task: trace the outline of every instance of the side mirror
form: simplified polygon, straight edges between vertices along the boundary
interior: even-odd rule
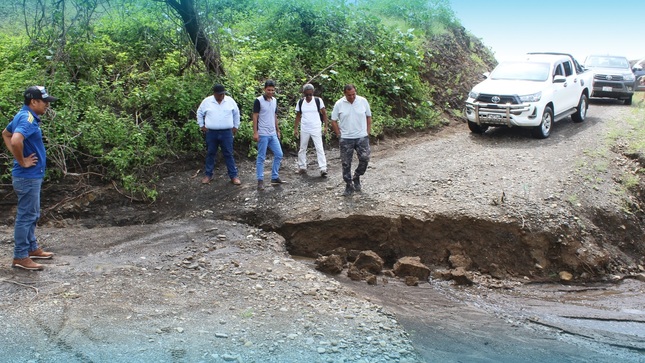
[[[561,75],[555,75],[553,79],[553,83],[565,83],[567,78]]]

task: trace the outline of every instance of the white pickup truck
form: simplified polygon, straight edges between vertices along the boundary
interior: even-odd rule
[[[523,60],[500,63],[491,73],[486,75],[486,79],[474,87],[469,94],[466,103],[464,115],[472,132],[482,134],[491,126],[530,127],[534,138],[546,138],[550,135],[553,123],[570,116],[575,123],[585,121],[593,79],[593,73],[584,70],[571,55],[560,53],[529,53]]]

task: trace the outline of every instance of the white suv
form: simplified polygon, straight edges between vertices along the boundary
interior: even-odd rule
[[[488,78],[475,86],[469,94],[466,102],[465,113],[469,128],[474,133],[482,134],[491,126],[530,127],[535,138],[545,138],[550,135],[553,122],[571,116],[574,122],[584,121],[588,107],[588,99],[592,82],[592,73],[584,71],[570,55],[555,53],[530,54],[522,61],[500,63],[490,74],[484,74]]]

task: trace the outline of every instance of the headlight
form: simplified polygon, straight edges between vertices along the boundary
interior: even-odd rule
[[[540,101],[541,97],[541,92],[538,92],[538,93],[527,95],[519,96],[520,100],[523,102],[536,102]]]
[[[634,81],[635,79],[635,78],[634,74],[624,74],[623,76],[625,81]]]
[[[477,99],[479,95],[479,93],[471,91],[470,93],[469,91],[468,97],[473,99]]]

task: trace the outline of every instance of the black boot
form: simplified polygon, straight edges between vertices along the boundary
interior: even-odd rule
[[[347,183],[346,186],[344,193],[343,191],[343,196],[347,197],[352,195],[354,191],[354,188],[352,184],[351,183]]]
[[[357,175],[356,174],[352,180],[353,182],[353,187],[354,191],[359,192],[361,192],[362,188],[362,186],[360,182],[360,177]]]

